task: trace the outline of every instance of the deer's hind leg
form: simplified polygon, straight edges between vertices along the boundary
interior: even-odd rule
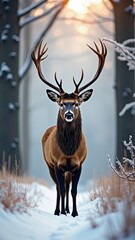
[[[66,209],[65,207],[66,213],[70,213],[69,206],[69,192],[70,184],[72,177],[72,173],[70,172],[66,172],[65,175],[65,182],[66,196]]]

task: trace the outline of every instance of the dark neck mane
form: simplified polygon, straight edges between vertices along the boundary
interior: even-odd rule
[[[61,118],[60,113],[58,114],[57,127],[57,139],[59,147],[60,147],[64,154],[68,156],[73,155],[78,148],[80,144],[82,135],[82,134],[81,115],[79,111],[79,114],[77,118],[71,122],[69,122],[69,123],[65,121]]]

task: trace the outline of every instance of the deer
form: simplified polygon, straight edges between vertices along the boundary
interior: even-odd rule
[[[52,179],[56,185],[56,207],[53,215],[58,215],[62,214],[66,215],[70,213],[69,206],[69,195],[70,183],[72,183],[71,191],[72,201],[73,202],[72,213],[71,215],[74,217],[78,216],[77,206],[76,202],[77,194],[77,188],[81,173],[82,169],[82,165],[86,158],[87,154],[87,149],[85,137],[82,131],[82,124],[80,106],[82,103],[87,101],[91,96],[93,92],[93,89],[85,90],[96,81],[101,73],[104,66],[105,60],[107,53],[107,49],[104,43],[99,39],[101,47],[101,52],[98,46],[94,41],[95,49],[87,44],[88,48],[92,50],[98,57],[98,67],[93,79],[86,84],[80,87],[84,77],[84,72],[82,68],[81,77],[77,84],[73,76],[73,82],[75,86],[74,92],[70,93],[65,92],[62,85],[62,80],[58,81],[56,71],[54,75],[56,84],[55,85],[48,81],[46,79],[42,71],[41,62],[47,57],[46,53],[48,49],[46,43],[42,48],[42,40],[39,45],[37,56],[36,55],[36,48],[32,49],[31,57],[35,65],[40,79],[48,86],[54,90],[47,89],[46,91],[48,98],[52,101],[57,103],[59,107],[58,115],[57,120],[57,125],[51,127],[47,129],[42,138],[42,146],[44,159],[48,167],[50,175]]]

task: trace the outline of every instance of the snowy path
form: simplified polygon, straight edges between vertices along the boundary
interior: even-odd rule
[[[53,190],[35,183],[36,184],[32,184],[32,190],[29,194],[36,188],[42,193],[42,196],[38,203],[38,207],[33,209],[29,210],[27,214],[5,212],[0,205],[0,240],[90,240],[106,240],[108,233],[108,226],[111,232],[107,215],[103,217],[98,217],[96,211],[96,205],[98,200],[93,201],[89,202],[88,193],[78,193],[78,208],[79,216],[74,219],[71,215],[65,216],[64,215],[58,216],[54,216],[53,214],[55,206],[55,190]],[[96,218],[97,227],[93,229],[90,225],[90,216]],[[113,214],[109,214],[115,219]],[[115,231],[118,229],[116,227]]]

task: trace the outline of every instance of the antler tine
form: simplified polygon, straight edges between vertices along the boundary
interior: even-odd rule
[[[77,86],[76,82],[74,77],[73,76],[73,80],[75,87]]]
[[[107,51],[107,50],[106,46],[101,40],[100,38],[99,40],[101,44],[102,50],[102,55],[103,53],[106,57]]]
[[[78,95],[78,89],[80,85],[82,82],[84,76],[84,72],[82,68],[81,77],[79,83],[77,84],[74,77],[73,76],[73,81],[75,85],[75,89],[74,93],[77,93]]]
[[[100,53],[99,49],[96,43],[94,41],[94,44],[96,48],[97,52],[95,52],[100,54]],[[89,47],[92,49],[90,46]]]
[[[78,84],[79,85],[80,85],[82,81],[84,76],[84,72],[83,69],[81,69],[82,71],[80,80]]]
[[[43,48],[41,49],[42,42],[43,40],[41,40],[40,44],[38,49],[38,58],[40,58],[40,61],[42,61],[47,58],[48,55],[44,56],[45,54],[48,51],[48,47],[46,47],[47,46],[47,43],[44,45]],[[43,56],[44,56],[44,57]]]
[[[94,44],[96,48],[96,50],[91,47],[87,44],[87,45],[98,57],[98,68],[95,75],[93,79],[82,87],[78,89],[77,88],[78,94],[86,88],[90,86],[90,85],[94,83],[99,76],[102,71],[105,61],[105,60],[107,53],[107,49],[104,43],[99,39],[101,45],[102,51],[101,49],[101,54],[98,47],[96,43],[94,41]]]
[[[44,76],[41,69],[41,61],[42,61],[48,56],[44,56],[48,49],[46,46],[48,45],[46,43],[43,47],[44,48],[40,48],[42,47],[42,44],[43,40],[42,39],[39,45],[38,49],[37,58],[35,52],[36,52],[36,48],[34,48],[31,54],[31,57],[33,61],[34,62],[38,72],[38,74],[40,78],[45,84],[54,89],[60,93],[63,92],[62,86],[61,85],[63,84],[58,84],[59,87],[56,86],[47,81]]]
[[[55,79],[55,80],[60,89],[61,93],[65,93],[62,87],[62,81],[61,79],[59,84],[57,77],[57,73],[56,71],[54,75]]]
[[[31,53],[31,57],[34,63],[36,64],[35,52],[35,48],[34,47]]]

